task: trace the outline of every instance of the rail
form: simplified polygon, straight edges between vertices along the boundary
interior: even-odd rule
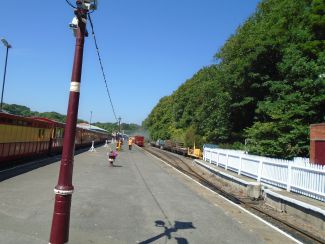
[[[259,182],[261,182],[281,188],[325,202],[325,167],[323,166],[311,164],[305,159],[301,158],[297,158],[293,161],[287,160],[264,157],[246,154],[244,151],[239,151],[205,147],[203,153],[203,160],[237,173],[255,179]]]

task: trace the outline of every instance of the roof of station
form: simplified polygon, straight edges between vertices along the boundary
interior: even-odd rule
[[[108,131],[99,127],[92,125],[87,124],[89,123],[80,123],[76,125],[80,128],[91,130],[104,132],[108,132]]]

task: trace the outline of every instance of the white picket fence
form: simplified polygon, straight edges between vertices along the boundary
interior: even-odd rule
[[[292,161],[288,160],[270,158],[247,154],[243,151],[214,148],[209,148],[205,147],[203,151],[203,159],[206,161],[229,170],[236,172],[240,175],[244,175],[255,179],[260,182],[262,182],[282,188],[283,188],[289,191],[305,195],[312,198],[325,202],[325,167],[319,165],[309,164],[309,160],[304,158],[296,158]]]

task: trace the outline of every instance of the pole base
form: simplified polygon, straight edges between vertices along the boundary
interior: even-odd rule
[[[55,197],[55,203],[53,216],[52,223],[50,238],[50,242],[49,243],[53,244],[57,244],[68,243],[69,237],[70,212],[71,204],[71,199],[72,195],[58,195],[58,193]]]

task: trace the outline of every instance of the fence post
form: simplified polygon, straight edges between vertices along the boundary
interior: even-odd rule
[[[242,156],[240,156],[240,162],[238,171],[238,175],[242,174],[241,173],[242,165]]]
[[[225,170],[229,169],[228,168],[228,167],[229,153],[227,153],[226,161]]]
[[[260,182],[262,177],[263,163],[263,161],[261,160],[259,161],[258,172],[258,176],[257,181]]]
[[[292,166],[291,162],[289,162],[288,167],[288,175],[287,179],[288,179],[287,186],[287,190],[289,193],[291,189],[291,185],[292,171]]]
[[[220,152],[218,152],[217,157],[217,163],[216,161],[217,164],[215,165],[219,166],[219,160]]]

